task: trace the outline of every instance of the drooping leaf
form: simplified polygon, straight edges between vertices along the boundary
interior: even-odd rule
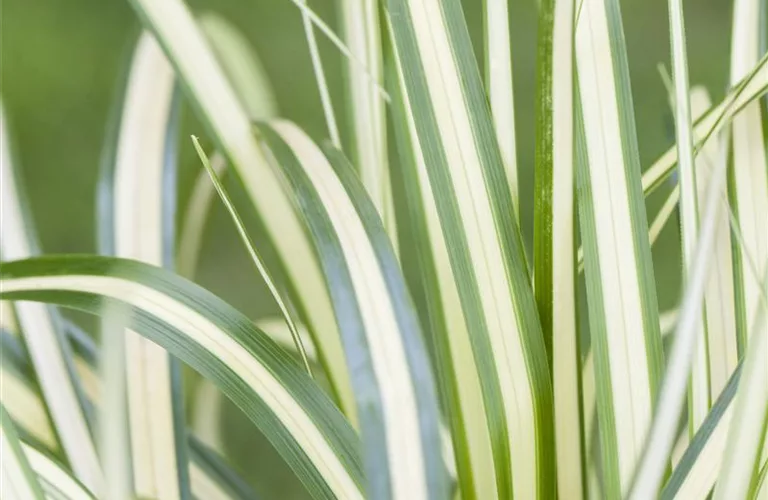
[[[359,461],[359,441],[345,419],[317,385],[301,369],[292,358],[241,314],[205,290],[171,273],[136,262],[105,258],[72,256],[56,258],[43,258],[4,264],[0,273],[3,298],[52,302],[98,314],[104,301],[117,301],[131,307],[130,328],[150,339],[215,383],[260,429],[315,498],[362,498],[362,477]]]
[[[392,247],[377,212],[351,168],[340,152],[330,149],[325,154],[295,126],[286,121],[258,127],[258,132],[283,172],[311,234],[328,282],[350,369],[355,375],[352,381],[357,400],[365,462],[368,497],[378,499],[405,497],[443,499],[448,494],[448,478],[440,450],[440,435],[438,405],[431,369],[417,319]]]

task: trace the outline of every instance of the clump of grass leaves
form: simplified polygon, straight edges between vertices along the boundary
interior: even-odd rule
[[[293,0],[304,24],[330,140],[316,144],[296,124],[280,119],[267,76],[242,36],[225,21],[210,15],[195,18],[181,0],[131,0],[145,30],[136,44],[114,118],[98,188],[100,256],[41,255],[3,117],[0,295],[2,299],[2,498],[10,499],[68,498],[249,499],[255,496],[230,465],[221,442],[221,394],[231,400],[272,445],[312,497],[389,499],[676,498],[755,499],[768,497],[768,171],[764,93],[768,87],[764,1],[734,0],[729,86],[724,100],[713,105],[706,90],[689,84],[682,0],[669,0],[672,74],[668,81],[676,144],[650,166],[640,164],[619,0],[542,0],[539,4],[533,255],[526,255],[520,228],[508,0],[484,0],[484,75],[480,74],[459,0],[364,0],[339,2],[343,37],[333,33],[303,0]],[[256,323],[192,281],[207,214],[218,192],[282,316]],[[677,310],[658,312],[650,248],[679,205],[685,287]],[[317,46],[317,36],[327,37],[345,57],[350,130],[339,131]],[[177,149],[194,147],[204,166],[177,230],[175,223]],[[248,197],[240,208],[257,213],[267,236],[254,244],[220,178],[226,173],[238,180]],[[180,102],[190,102],[213,148],[210,160],[198,139],[177,141]],[[183,409],[182,363],[203,375],[193,426],[188,428]],[[100,336],[88,335],[58,313],[64,307],[100,316]],[[677,183],[650,224],[643,200],[672,176]],[[580,331],[576,304],[586,301],[587,331]],[[261,260],[260,245],[274,249],[274,262]]]

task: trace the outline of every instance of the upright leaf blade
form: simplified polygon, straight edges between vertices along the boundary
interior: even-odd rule
[[[643,450],[651,421],[652,409],[661,373],[662,359],[657,304],[640,178],[640,170],[625,44],[618,0],[584,0],[576,29],[576,54],[586,152],[578,194],[582,232],[585,249],[585,268],[590,316],[590,326],[595,354],[598,406],[605,486],[604,495],[618,498],[628,491],[633,472]]]
[[[351,63],[347,65],[347,83],[350,123],[350,160],[359,170],[362,182],[380,213],[392,241],[396,245],[397,237],[389,169],[389,161],[387,151],[385,102],[374,83],[383,79],[383,65],[380,14],[378,2],[374,0],[367,0],[350,2],[344,0],[337,2],[340,9],[345,40],[351,53],[367,68],[367,73]]]
[[[392,100],[391,110],[395,122],[394,129],[400,159],[399,163],[410,222],[404,228],[412,228],[414,248],[403,248],[403,267],[407,265],[409,256],[415,257],[417,272],[414,273],[427,304],[425,328],[428,341],[431,345],[443,410],[449,426],[455,454],[459,489],[464,498],[498,498],[499,490],[508,491],[508,476],[496,476],[491,438],[480,382],[479,370],[486,370],[486,377],[494,377],[493,367],[476,365],[472,352],[472,344],[449,257],[447,243],[443,235],[432,189],[429,182],[425,157],[416,132],[412,104],[408,101],[401,65],[392,45],[387,44],[387,80]]]
[[[364,450],[368,495],[372,498],[444,498],[448,493],[448,479],[441,454],[434,451],[440,449],[438,404],[429,363],[417,319],[391,246],[375,209],[343,156],[337,150],[328,150],[327,157],[298,128],[286,121],[259,127],[259,131],[293,191],[311,233],[328,280],[350,367],[357,374],[353,380],[358,406]]]
[[[766,119],[764,107],[757,101],[749,104],[738,117],[734,118],[732,127],[733,162],[731,203],[734,209],[743,241],[736,255],[739,263],[736,277],[739,330],[743,335],[750,331],[759,308],[761,279],[768,263],[768,232],[765,228],[768,209],[768,150],[763,128]],[[733,25],[732,29],[730,81],[733,86],[747,75],[753,65],[762,57],[768,57],[761,53],[760,34],[765,22],[765,11],[761,12],[762,0],[735,0],[733,6]],[[743,346],[747,345],[748,339],[745,335],[740,340]],[[749,260],[757,267],[757,273],[750,267]]]
[[[494,450],[496,475],[501,487],[500,496],[508,497],[510,475],[514,495],[529,498],[549,498],[553,493],[554,457],[552,425],[552,394],[542,336],[526,266],[520,233],[515,221],[511,195],[460,3],[454,0],[443,1],[389,0],[388,11],[397,55],[402,66],[406,92],[412,106],[417,138],[427,160],[427,169],[468,328],[473,336],[472,346],[477,366],[492,366],[491,376],[480,378]]]
[[[175,143],[174,80],[173,70],[152,35],[147,33],[140,37],[132,60],[120,123],[120,129],[114,161],[114,250],[118,256],[132,258],[156,265],[169,265],[173,251],[175,204]],[[186,438],[183,434],[183,403],[181,391],[174,389],[174,370],[178,370],[166,351],[135,333],[127,330],[125,340],[130,435],[134,490],[138,495],[172,500],[189,496],[187,483]]]

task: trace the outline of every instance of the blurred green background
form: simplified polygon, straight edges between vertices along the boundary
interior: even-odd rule
[[[1,25],[2,98],[44,251],[49,252],[95,252],[95,188],[109,110],[126,63],[126,55],[140,28],[127,0],[2,0]],[[271,79],[282,116],[299,123],[315,140],[326,136],[322,113],[298,10],[290,0],[219,0],[188,2],[197,12],[216,11],[234,24],[251,40]],[[674,142],[666,93],[656,65],[669,63],[669,50],[666,0],[623,0],[622,7],[627,41],[642,165],[647,166]],[[223,209],[217,205],[210,220],[197,280],[253,318],[275,313]],[[529,241],[532,230],[533,143],[537,0],[511,1],[511,17],[519,167],[521,168],[523,230]],[[727,79],[731,7],[729,0],[688,0],[685,9],[691,84],[706,84],[714,100],[722,98]],[[233,434],[252,429],[243,425],[236,412],[229,412],[225,436],[229,449],[256,488],[268,498],[303,498],[305,494],[255,433],[253,439],[233,438]],[[680,264],[678,230],[674,221],[666,228],[653,252],[661,309],[676,305],[680,288]],[[199,167],[187,135],[205,133],[187,109],[181,144],[180,201],[182,208]],[[344,65],[337,51],[319,35],[322,55],[340,125],[344,128]],[[482,37],[482,1],[464,0],[465,11],[476,48]],[[311,7],[332,26],[338,26],[334,0],[310,0]],[[651,218],[664,197],[655,194],[648,204]]]

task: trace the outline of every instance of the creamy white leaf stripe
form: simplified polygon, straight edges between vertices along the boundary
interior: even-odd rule
[[[228,367],[262,398],[265,403],[276,415],[323,477],[333,492],[341,498],[362,498],[361,492],[332,449],[326,439],[305,411],[267,368],[256,360],[246,349],[207,318],[187,305],[148,286],[118,277],[87,275],[64,275],[5,279],[1,281],[3,293],[12,293],[16,291],[39,291],[54,290],[96,294],[119,300],[142,310],[183,333],[193,342],[213,355]]]
[[[483,0],[484,9],[485,35],[486,80],[493,121],[501,155],[513,200],[514,207],[519,221],[519,196],[516,147],[514,99],[510,26],[509,25],[509,0]]]
[[[178,74],[187,87],[189,97],[198,104],[202,118],[218,143],[221,152],[231,161],[280,256],[287,256],[284,262],[288,277],[300,292],[297,296],[308,317],[308,326],[315,335],[345,413],[352,421],[356,422],[355,408],[345,364],[340,361],[345,358],[325,283],[306,235],[280,182],[266,161],[253,136],[249,117],[243,109],[184,3],[180,0],[131,0],[148,27],[152,29]]]
[[[589,184],[591,188],[598,269],[593,270],[599,274],[605,335],[605,354],[596,356],[596,364],[601,371],[597,383],[608,384],[612,405],[601,410],[612,414],[612,425],[601,423],[602,434],[608,442],[614,442],[616,456],[603,458],[618,474],[618,483],[604,493],[610,496],[627,493],[636,464],[645,446],[645,439],[651,422],[653,399],[653,365],[660,352],[649,351],[648,342],[658,342],[658,325],[646,324],[646,308],[655,309],[655,298],[650,302],[642,289],[654,284],[641,282],[647,263],[632,231],[644,215],[633,210],[632,187],[632,151],[625,151],[624,136],[634,134],[634,128],[625,130],[621,118],[625,102],[618,93],[629,89],[620,89],[623,68],[615,66],[623,39],[611,40],[622,29],[610,23],[619,22],[614,15],[609,21],[609,10],[615,15],[618,8],[616,0],[584,0],[576,30],[576,56],[588,160]]]
[[[57,451],[58,444],[44,406],[39,396],[28,382],[14,370],[10,370],[8,364],[3,362],[0,389],[0,400],[16,424],[38,444],[44,447],[43,451],[53,454]],[[189,470],[192,494],[197,498],[226,499],[231,498],[215,477],[208,472],[200,463],[196,454],[192,454],[189,464]],[[101,383],[93,366],[78,356],[75,360],[79,377],[88,381],[84,388],[91,403],[98,408],[101,400]],[[216,394],[222,397],[217,388]],[[205,383],[215,386],[206,380]]]
[[[44,398],[51,415],[65,454],[71,462],[75,473],[82,482],[95,491],[101,491],[103,478],[95,448],[67,361],[50,312],[43,304],[20,302],[15,304],[18,322],[43,392]],[[31,256],[35,251],[34,236],[29,233],[22,207],[22,196],[15,176],[4,112],[0,106],[0,218],[0,249],[4,260],[22,259]]]
[[[309,47],[310,57],[319,93],[327,128],[332,144],[337,148],[341,149],[341,141],[330,93],[314,31],[314,27],[311,19],[308,14],[308,8],[301,9],[303,26],[305,33],[305,37]],[[306,5],[306,0],[299,0],[304,4]]]
[[[165,265],[164,216],[163,203],[166,192],[164,176],[168,127],[170,122],[174,79],[173,70],[153,36],[145,32],[139,39],[133,57],[124,103],[116,152],[114,180],[115,214],[114,231],[116,255],[160,266]],[[127,329],[125,337],[126,378],[134,491],[140,496],[171,500],[180,498],[178,474],[172,400],[171,361],[165,350],[133,331]]]
[[[763,131],[765,112],[761,102],[753,102],[747,106],[739,116],[734,118],[732,126],[733,166],[733,186],[734,196],[732,200],[742,237],[738,255],[741,261],[741,271],[737,277],[737,286],[741,287],[742,303],[738,312],[741,330],[748,332],[757,313],[760,293],[760,279],[765,271],[764,267],[757,269],[757,274],[751,269],[746,260],[750,259],[758,266],[765,266],[768,261],[768,231],[766,227],[766,215],[768,211],[768,153]],[[765,29],[765,11],[761,11],[761,0],[735,0],[733,6],[733,22],[731,42],[730,84],[734,85],[747,75],[753,65],[764,55],[760,53],[760,31]],[[742,343],[748,339],[742,338]]]
[[[276,122],[272,127],[293,151],[318,195],[338,236],[358,303],[382,404],[392,497],[397,498],[429,498],[424,456],[431,451],[423,449],[416,398],[398,322],[390,295],[375,254],[362,223],[343,186],[320,149],[296,127],[286,122]]]

